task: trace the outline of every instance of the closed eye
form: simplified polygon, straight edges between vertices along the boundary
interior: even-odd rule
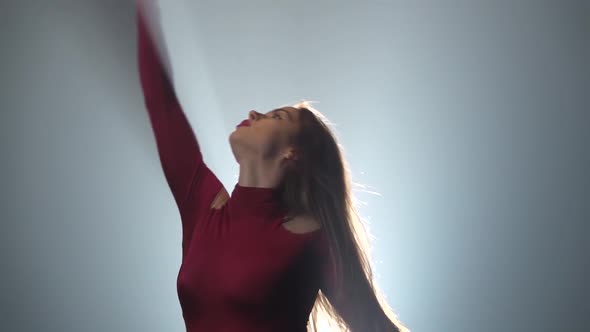
[[[278,119],[282,120],[287,119],[290,121],[294,121],[293,120],[289,112],[284,109],[280,108],[271,111],[267,113],[267,116],[269,116],[273,118],[274,119]]]

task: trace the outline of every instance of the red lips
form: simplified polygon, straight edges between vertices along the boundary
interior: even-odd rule
[[[238,123],[237,127],[246,126],[250,126],[250,122],[249,120],[246,120],[242,121],[239,125]]]

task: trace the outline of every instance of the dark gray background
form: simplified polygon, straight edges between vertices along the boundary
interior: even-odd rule
[[[587,1],[283,1],[167,1],[161,11],[179,95],[201,142],[208,162],[231,192],[237,169],[227,143],[228,134],[250,109],[266,110],[305,99],[320,101],[315,106],[335,123],[356,182],[366,186],[357,188],[361,213],[371,225],[378,282],[398,315],[414,331],[587,331],[589,326],[588,251],[589,228],[589,67],[590,7]],[[96,0],[46,1],[12,0],[0,4],[0,85],[1,224],[0,331],[183,331],[184,327],[175,287],[181,252],[181,232],[179,215],[160,168],[148,119],[143,107],[136,66],[135,13],[132,1]]]

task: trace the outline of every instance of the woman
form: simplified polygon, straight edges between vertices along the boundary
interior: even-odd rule
[[[368,259],[362,247],[360,224],[353,210],[347,172],[339,147],[324,118],[307,104],[278,108],[264,114],[252,111],[230,136],[231,149],[240,166],[239,179],[231,196],[203,161],[198,143],[179,103],[147,28],[145,4],[140,0],[138,14],[138,56],[141,85],[164,173],[180,212],[182,223],[182,262],[177,281],[177,288],[187,331],[298,331],[306,331],[311,312],[309,328],[315,330],[319,312],[331,315],[344,331],[396,331],[405,330],[375,291]]]

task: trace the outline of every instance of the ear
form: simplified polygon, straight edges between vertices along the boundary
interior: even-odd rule
[[[290,161],[294,161],[298,160],[298,156],[297,152],[295,148],[291,147],[287,152],[284,157],[286,160]]]
[[[289,148],[285,153],[283,156],[281,163],[283,166],[290,167],[295,167],[296,164],[298,159],[297,151],[293,148]]]

